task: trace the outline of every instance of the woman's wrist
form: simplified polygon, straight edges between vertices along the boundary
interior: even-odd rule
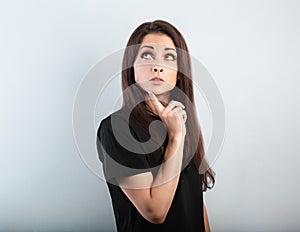
[[[169,140],[168,142],[172,144],[175,143],[173,144],[178,144],[184,141],[185,135],[181,134],[176,134],[178,135],[173,135],[169,136]]]

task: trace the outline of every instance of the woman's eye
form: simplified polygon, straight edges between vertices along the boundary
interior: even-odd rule
[[[154,58],[153,57],[152,54],[148,52],[144,52],[143,54],[142,52],[141,58],[150,59]]]
[[[172,60],[171,61],[177,60],[176,59],[175,55],[171,54],[168,54],[164,57],[168,60]]]

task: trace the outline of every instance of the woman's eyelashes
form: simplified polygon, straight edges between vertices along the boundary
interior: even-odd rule
[[[176,60],[176,56],[170,53],[166,54],[165,58],[166,56],[166,59],[168,60],[175,61]],[[167,57],[171,57],[169,58],[167,58]]]
[[[147,60],[151,59],[155,59],[155,55],[153,53],[149,52],[144,52],[141,54],[141,58],[143,59],[147,59]],[[166,55],[165,53],[164,59],[168,60],[169,61],[174,61],[176,60],[176,56],[175,55],[171,53],[167,53]]]
[[[141,54],[141,58],[146,59],[153,59],[154,58],[153,54],[152,54],[149,52],[144,52]]]

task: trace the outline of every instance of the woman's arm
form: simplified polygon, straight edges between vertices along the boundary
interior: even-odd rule
[[[205,232],[210,232],[210,228],[208,218],[206,207],[204,203],[203,204],[203,210],[204,220],[205,228]]]
[[[155,96],[149,94],[155,110],[159,115],[167,129],[169,139],[164,156],[163,163],[159,169],[155,178],[155,180],[150,172],[140,174],[128,177],[120,177],[116,179],[118,181],[122,190],[125,194],[135,206],[142,216],[149,221],[156,224],[160,224],[164,222],[174,197],[178,183],[181,170],[184,142],[186,132],[185,123],[187,118],[182,103],[176,101],[172,101],[165,107],[161,104]]]
[[[153,175],[149,172],[128,177],[117,179],[121,186],[121,188],[125,194],[135,206],[142,216],[149,221],[156,224],[160,224],[163,223],[171,205],[178,184],[181,168],[183,149],[183,141],[174,139],[168,143],[165,154],[164,162],[161,166],[155,179],[153,180]]]

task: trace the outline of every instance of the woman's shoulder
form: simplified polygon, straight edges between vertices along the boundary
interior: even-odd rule
[[[101,137],[101,135],[114,134],[120,135],[123,137],[128,134],[129,131],[135,135],[137,132],[138,134],[141,132],[141,128],[139,127],[137,122],[131,117],[130,118],[130,113],[128,113],[125,109],[121,108],[111,113],[103,118],[100,122],[97,131],[98,136]]]
[[[107,115],[101,120],[99,124],[99,128],[104,125],[107,126],[107,125],[112,123],[112,121],[121,121],[126,122],[128,117],[129,120],[129,117],[124,109],[121,108],[113,112],[108,115]]]

